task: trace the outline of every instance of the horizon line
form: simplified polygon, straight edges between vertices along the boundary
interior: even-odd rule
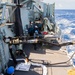
[[[56,8],[54,9],[57,10],[75,10],[75,9],[70,9],[66,8],[68,9],[64,8],[66,9],[62,8],[64,9],[60,8],[62,9]]]

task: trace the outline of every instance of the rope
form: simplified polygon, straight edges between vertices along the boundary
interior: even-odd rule
[[[54,65],[61,64],[68,63],[73,57],[75,53],[75,51],[72,55],[67,61],[63,62],[53,63],[49,65]]]

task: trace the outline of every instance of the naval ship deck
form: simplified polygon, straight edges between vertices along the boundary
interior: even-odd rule
[[[64,63],[63,62],[67,61],[69,58],[68,59],[65,47],[60,48],[55,46],[49,47],[50,46],[44,47],[46,46],[41,47],[39,46],[41,45],[37,46],[37,50],[34,50],[33,45],[26,44],[25,46],[24,44],[24,49],[27,55],[29,55],[29,58],[30,62],[39,63],[46,64],[47,69],[48,73],[47,75],[68,75],[67,72],[68,70],[72,68],[72,64],[71,66],[70,62]],[[28,72],[16,71],[15,70],[15,75],[43,75],[42,72],[42,68],[41,67],[31,66],[29,71]]]

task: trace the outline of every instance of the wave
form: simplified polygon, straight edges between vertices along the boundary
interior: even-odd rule
[[[65,25],[60,27],[61,29],[61,34],[63,35],[61,35],[64,41],[65,40],[75,40],[75,27],[67,26],[66,27]]]
[[[59,26],[60,27],[62,28],[60,29],[65,28],[63,29],[68,28],[75,28],[75,24],[73,19],[73,21],[63,18],[58,18],[56,21],[56,22]]]
[[[75,46],[69,45],[71,46],[68,46],[66,47],[68,52],[69,53],[73,51],[75,51]]]
[[[55,15],[57,16],[66,16],[64,15],[69,16],[75,16],[75,14],[73,13],[66,12],[65,14],[63,13],[59,14],[61,15],[57,14]]]
[[[75,35],[75,29],[72,29],[70,33],[70,34]]]
[[[62,15],[60,16],[67,15],[72,16],[73,15],[74,17],[75,13],[75,10],[56,10],[55,13],[57,16]]]
[[[61,30],[61,33],[62,41],[67,41],[65,42],[70,41],[71,41],[75,40],[75,11],[74,10],[70,11],[65,10],[67,11],[61,10],[63,11],[57,11],[56,16],[56,22],[59,26]],[[69,45],[71,46],[67,46],[66,48],[69,59],[75,51],[75,45]],[[71,62],[75,68],[75,55],[74,55],[71,61]]]
[[[66,19],[59,19],[61,20],[57,21],[57,24],[61,24],[68,25],[73,21],[70,21]]]

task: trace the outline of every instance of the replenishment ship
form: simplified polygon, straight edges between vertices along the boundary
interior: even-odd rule
[[[58,25],[56,24],[55,19],[55,3],[51,4],[47,4],[39,0],[1,0],[0,3],[0,72],[6,75],[8,69],[13,66],[14,67],[13,74],[16,75],[67,75],[73,71],[74,73],[74,68],[73,64],[72,59],[73,58],[75,53],[71,53],[73,54],[68,58],[68,52],[66,52],[66,45],[73,45],[75,42],[73,41],[63,42],[61,36],[61,31]],[[73,69],[72,71],[68,71],[69,69]],[[9,74],[10,75],[13,73]]]

